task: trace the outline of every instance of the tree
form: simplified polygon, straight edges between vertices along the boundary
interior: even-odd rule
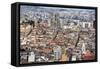
[[[79,43],[80,33],[79,31],[77,40],[75,46],[76,48],[78,43]]]

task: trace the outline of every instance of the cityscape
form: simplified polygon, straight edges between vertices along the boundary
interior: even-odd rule
[[[96,37],[95,39],[96,34],[95,31],[96,29],[95,22],[96,24],[95,17],[96,14],[94,9],[89,9],[71,8],[53,7],[35,6],[29,6],[23,5],[21,6],[20,7],[20,64],[34,63],[47,62],[55,62],[72,61],[78,61],[89,60],[93,60],[96,58],[95,54],[95,50],[96,46],[95,43]]]

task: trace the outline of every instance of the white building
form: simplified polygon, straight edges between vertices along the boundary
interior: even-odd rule
[[[93,28],[93,22],[84,22],[80,23],[83,29],[84,28]]]
[[[54,50],[53,48],[54,52],[55,60],[61,59],[60,58],[62,53],[61,48],[60,46],[56,46],[55,48],[54,46]]]
[[[29,53],[28,62],[35,62],[35,56],[34,52],[31,52]]]

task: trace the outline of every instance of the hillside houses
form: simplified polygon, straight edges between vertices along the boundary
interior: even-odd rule
[[[27,63],[38,62],[46,62],[63,61],[74,61],[85,60],[85,57],[87,52],[92,54],[92,56],[95,57],[93,54],[95,54],[95,30],[94,23],[95,19],[93,11],[83,10],[67,9],[66,10],[62,9],[53,9],[49,8],[49,9],[45,7],[46,8],[42,8],[38,7],[37,9],[31,8],[30,12],[29,10],[28,12],[24,7],[23,9],[27,11],[23,11],[20,18],[20,40],[21,44],[20,49],[21,64]],[[88,12],[92,11],[91,12],[91,13]]]

